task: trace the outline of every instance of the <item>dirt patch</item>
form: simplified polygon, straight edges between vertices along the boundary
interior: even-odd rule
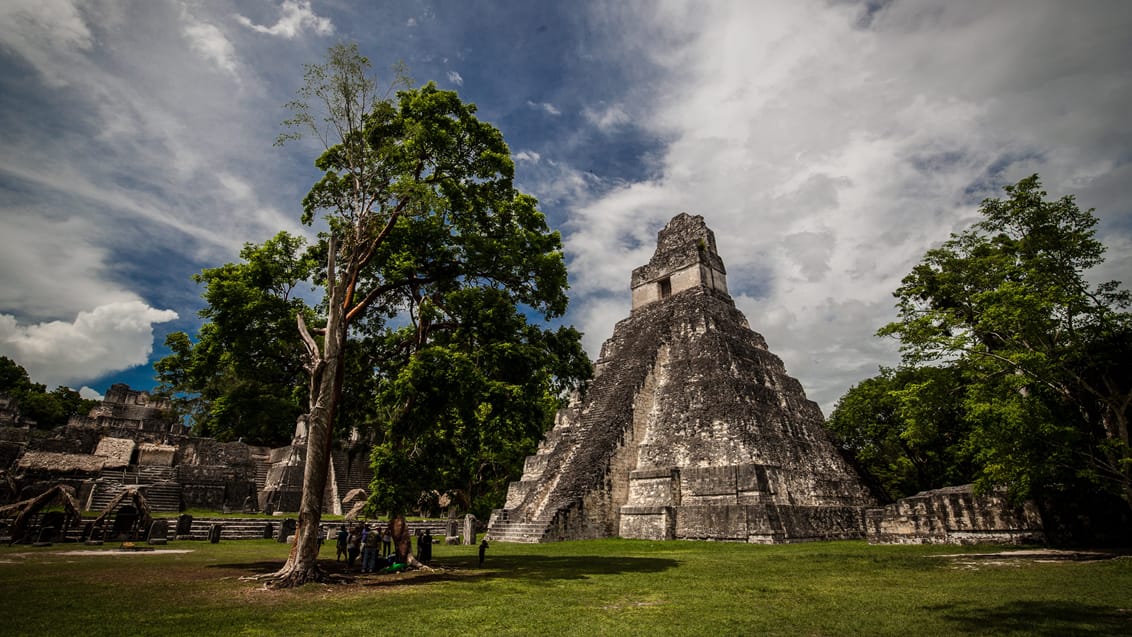
[[[954,560],[953,568],[966,569],[976,569],[986,567],[1018,567],[1025,563],[1059,563],[1104,561],[1129,557],[1129,553],[1125,551],[1034,549],[1018,550],[982,553],[931,555],[930,557]]]
[[[116,548],[112,549],[28,552],[12,553],[5,554],[0,559],[0,563],[16,563],[31,558],[40,559],[62,557],[93,557],[139,555],[186,554],[194,551],[190,549],[157,549],[141,551],[121,550]]]

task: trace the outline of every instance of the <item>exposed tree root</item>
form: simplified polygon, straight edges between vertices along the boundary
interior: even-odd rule
[[[241,577],[242,581],[264,582],[264,587],[270,589],[284,589],[297,587],[309,583],[346,583],[354,580],[352,578],[331,574],[317,567],[313,567],[302,569],[285,567],[279,571],[251,576]]]

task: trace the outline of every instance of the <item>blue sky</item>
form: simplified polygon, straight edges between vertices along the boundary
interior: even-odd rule
[[[38,382],[102,392],[115,381],[152,388],[152,361],[170,330],[196,331],[201,291],[189,275],[235,259],[244,242],[260,242],[282,229],[311,235],[298,221],[301,198],[316,178],[312,145],[271,146],[307,63],[319,62],[332,43],[356,41],[380,72],[402,59],[418,82],[433,80],[479,106],[479,115],[501,129],[515,156],[518,186],[539,198],[551,224],[565,239],[573,302],[566,320],[582,330],[591,356],[629,310],[629,272],[649,260],[658,230],[679,211],[702,214],[715,232],[735,302],[825,412],[852,385],[897,360],[895,343],[875,338],[872,332],[894,317],[892,292],[925,250],[973,221],[979,200],[1036,171],[1051,195],[1074,194],[1082,206],[1096,208],[1109,260],[1094,278],[1128,280],[1132,265],[1132,4],[1121,0],[1072,3],[1034,0],[966,1],[737,0],[348,2],[344,0],[4,0],[0,13],[0,353],[18,360]]]

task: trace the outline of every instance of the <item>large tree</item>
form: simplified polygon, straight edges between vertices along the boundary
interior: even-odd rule
[[[412,311],[413,324],[386,332],[385,341],[395,353],[386,359],[383,374],[376,388],[376,401],[386,412],[372,456],[374,472],[372,504],[376,510],[402,512],[413,509],[423,494],[447,495],[453,504],[483,517],[500,505],[508,484],[550,426],[565,391],[591,373],[590,363],[580,345],[580,335],[570,327],[551,331],[530,324],[519,310],[512,295],[492,287],[467,287],[444,293],[430,294],[429,318]]]
[[[319,524],[335,422],[346,370],[346,348],[352,333],[378,334],[386,322],[408,323],[415,338],[400,340],[391,350],[421,351],[437,323],[446,321],[448,299],[461,290],[493,290],[505,296],[511,306],[548,319],[562,315],[566,306],[566,276],[559,234],[549,231],[534,199],[517,191],[512,184],[514,165],[500,131],[476,118],[474,106],[432,85],[399,91],[395,98],[378,98],[367,60],[352,46],[333,46],[325,63],[306,67],[305,82],[292,106],[292,130],[315,135],[326,148],[315,164],[324,174],[304,199],[303,222],[322,221],[325,265],[319,277],[326,293],[318,326],[309,326],[303,312],[297,314],[308,369],[307,452],[296,542],[284,567],[274,575],[273,585],[288,586],[325,578],[317,565]],[[399,418],[423,405],[410,397],[390,417]]]
[[[1132,504],[1132,449],[1129,437],[1132,379],[1127,362],[1132,354],[1132,318],[1127,310],[1131,296],[1115,281],[1091,284],[1087,275],[1103,261],[1104,247],[1095,237],[1096,218],[1091,210],[1081,211],[1071,195],[1048,201],[1036,174],[1006,188],[1007,198],[984,200],[980,209],[982,220],[928,252],[897,289],[899,319],[878,331],[899,338],[905,364],[913,366],[928,363],[961,364],[970,382],[964,396],[965,417],[972,423],[972,443],[983,486],[1006,485],[1018,496],[1033,495],[1083,479],[1111,490]]]

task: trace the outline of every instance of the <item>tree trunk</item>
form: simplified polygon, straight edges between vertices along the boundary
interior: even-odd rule
[[[269,585],[275,588],[285,588],[298,586],[311,581],[328,581],[329,575],[320,569],[317,562],[321,545],[319,541],[319,528],[322,510],[322,501],[328,477],[333,435],[333,426],[344,370],[342,351],[346,336],[346,326],[340,306],[332,294],[330,299],[327,323],[322,353],[306,332],[300,315],[299,323],[306,339],[311,360],[310,403],[305,467],[301,500],[295,540],[288,558],[282,569],[272,576]]]
[[[391,535],[397,561],[415,568],[429,568],[417,559],[412,552],[413,539],[407,523],[403,514],[396,514],[390,522]]]

